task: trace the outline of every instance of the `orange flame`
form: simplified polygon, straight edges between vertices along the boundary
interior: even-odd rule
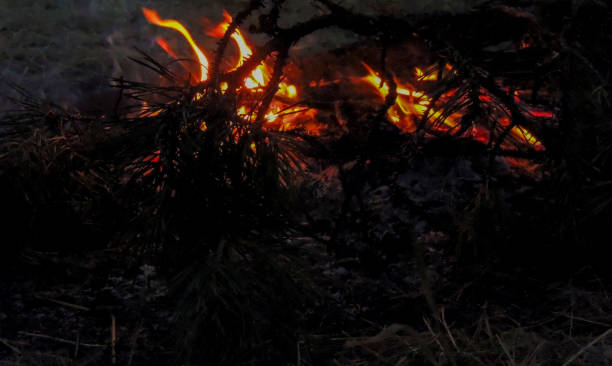
[[[449,131],[458,127],[462,114],[457,112],[447,116],[440,111],[429,107],[432,99],[408,85],[399,83],[396,79],[397,89],[397,96],[395,104],[388,110],[388,117],[390,121],[406,132],[413,132],[415,128],[413,118],[421,118],[425,113],[429,113],[427,117],[434,122],[432,128],[441,131]],[[542,143],[527,129],[521,126],[514,126],[510,132],[511,136],[521,143],[525,143],[537,150],[545,149]],[[380,95],[384,98],[389,94],[389,85],[383,82],[381,77],[368,65],[363,63],[369,74],[361,79],[375,87]],[[471,129],[472,137],[481,142],[487,142],[491,133],[484,129],[476,126]],[[553,117],[553,113],[543,111],[529,110],[530,114],[535,117]],[[416,76],[421,80],[437,80],[431,75],[425,75],[421,69],[416,68]],[[511,122],[508,117],[501,117],[498,122],[503,126],[508,126]],[[493,99],[488,95],[483,94],[478,97],[483,102],[490,103]],[[449,97],[455,94],[457,90],[450,90],[445,96]],[[451,65],[446,65],[446,69],[453,69]]]
[[[156,39],[156,43],[167,53],[168,53],[172,58],[177,59],[179,58],[177,54],[174,51],[169,45],[167,41],[163,38],[161,37],[157,37]]]
[[[388,118],[401,129],[406,132],[414,132],[416,128],[414,120],[422,117],[425,113],[429,112],[429,117],[434,120],[439,121],[437,129],[444,130],[453,129],[457,127],[458,121],[462,116],[457,112],[445,117],[441,111],[430,110],[431,99],[423,93],[416,90],[410,84],[402,84],[398,80],[394,80],[396,84],[396,89],[397,97],[395,103],[388,111]],[[386,98],[390,91],[389,86],[386,82],[383,83],[382,79],[367,63],[362,63],[369,73],[369,74],[361,79],[376,87],[381,97]],[[423,75],[422,71],[416,67],[416,75]],[[435,80],[426,78],[432,75],[427,75],[424,80]]]
[[[188,42],[195,53],[198,59],[200,66],[200,76],[199,80],[202,82],[207,80],[208,76],[208,69],[209,65],[208,60],[193,39],[191,35],[185,27],[178,21],[170,19],[161,19],[156,11],[145,8],[142,8],[143,14],[150,23],[163,27],[173,29],[181,33]]]
[[[417,120],[424,118],[431,122],[430,128],[442,132],[451,132],[457,129],[462,116],[459,111],[449,115],[435,108],[432,98],[409,84],[394,80],[397,96],[394,105],[389,108],[387,114],[389,121],[405,132],[415,132]],[[298,89],[295,85],[285,82],[280,82],[275,96],[280,98],[273,99],[268,110],[264,114],[265,127],[284,131],[294,129],[300,126],[312,134],[317,136],[324,127],[316,119],[318,110],[302,107],[286,101],[298,99]],[[143,13],[150,22],[159,26],[174,29],[182,34],[196,54],[201,65],[199,81],[206,81],[208,77],[208,60],[184,26],[176,20],[161,19],[155,11],[143,8]],[[272,68],[264,61],[254,68],[244,80],[241,88],[249,90],[255,95],[261,95],[264,87],[271,81]],[[253,50],[237,26],[231,37],[239,53],[239,58],[229,71],[235,70],[243,65],[253,54]],[[390,92],[390,85],[367,64],[362,63],[369,74],[358,79],[376,88],[379,97],[386,98]],[[439,72],[433,68],[415,68],[413,81],[437,81],[439,74],[456,73],[452,65],[446,63]],[[543,145],[532,133],[522,126],[513,126],[510,132],[515,141],[531,145],[534,149],[544,149]],[[232,21],[231,15],[224,10],[224,21],[206,34],[219,38],[226,33]],[[491,133],[486,127],[474,125],[469,133],[475,140],[483,142],[489,141]],[[253,120],[257,118],[254,107],[245,105],[238,105],[236,115],[245,120]],[[159,37],[155,41],[172,57],[179,58],[163,38]],[[552,113],[528,108],[528,112],[534,117],[553,117]],[[442,100],[453,97],[458,89],[452,89],[441,95]],[[485,103],[491,103],[493,98],[484,92],[478,98]],[[509,117],[499,117],[500,126],[511,126]],[[312,81],[309,86],[314,88],[330,82]],[[221,92],[227,92],[229,85],[223,81],[220,85]],[[200,129],[205,132],[208,127],[205,122],[201,122]],[[234,137],[239,138],[241,133],[236,129]],[[514,98],[520,103],[518,93],[514,92]],[[256,146],[252,144],[251,149],[256,152]],[[201,93],[195,99],[201,98]]]
[[[199,80],[205,82],[208,78],[208,60],[185,27],[179,21],[161,19],[156,11],[144,8],[142,8],[143,13],[149,22],[159,26],[174,29],[181,33],[189,43],[196,54],[201,64],[201,74]],[[270,71],[268,65],[261,63],[250,74],[244,81],[243,86],[248,89],[257,92],[269,82],[270,78]],[[253,52],[238,27],[231,36],[239,51],[240,56],[236,65],[232,70],[242,66],[246,60],[252,56]],[[216,37],[223,37],[233,19],[225,10],[223,13],[225,20],[215,28],[206,34]],[[279,83],[279,89],[277,94],[286,98],[293,99],[297,98],[298,94],[296,86],[284,83]],[[265,118],[268,122],[275,121],[285,114],[283,113],[279,114],[286,106],[279,102],[273,101],[271,108],[277,111],[267,113]],[[178,60],[178,57],[163,38],[159,37],[155,40],[169,55]],[[241,117],[250,119],[255,117],[252,112],[248,114],[245,106],[240,106],[237,111],[237,115]],[[222,92],[226,92],[229,86],[227,82],[222,82],[220,86]],[[201,98],[202,94],[197,94],[196,99]],[[206,130],[204,122],[201,129]]]
[[[239,53],[239,58],[237,63],[231,71],[235,70],[243,65],[245,61],[253,55],[253,51],[246,41],[239,28],[236,28],[231,37],[238,49]],[[265,86],[267,79],[269,79],[269,73],[266,66],[264,64],[260,64],[256,69],[252,71],[250,77],[245,78],[244,82],[244,86],[249,89],[256,89]],[[233,19],[229,13],[224,10],[223,13],[225,20],[212,30],[207,33],[208,35],[219,38],[223,36],[227,31]]]
[[[239,52],[239,59],[236,66],[233,68],[235,69],[239,68],[244,62],[246,60],[251,57],[253,53],[251,49],[248,45],[240,30],[237,27],[231,36],[232,39],[238,48]],[[223,14],[225,20],[216,27],[205,33],[211,36],[216,38],[220,38],[224,36],[230,25],[233,19],[229,13],[224,9]]]
[[[271,72],[269,66],[263,62],[251,72],[249,76],[244,79],[243,86],[253,92],[257,92],[267,85],[271,77]],[[269,123],[276,123],[282,121],[283,126],[287,127],[288,120],[294,121],[296,116],[287,117],[287,115],[300,113],[304,108],[299,108],[299,113],[294,109],[285,110],[287,106],[281,102],[273,101],[271,107],[263,118]],[[239,52],[239,58],[235,66],[230,71],[234,70],[242,66],[246,60],[250,58],[253,54],[252,50],[239,28],[236,28],[231,37]],[[219,38],[225,35],[233,19],[227,11],[223,11],[224,21],[206,34]],[[296,99],[298,96],[297,86],[281,82],[278,86],[277,95],[290,99]],[[253,112],[247,112],[246,106],[240,106],[237,111],[237,115],[243,118],[250,119],[256,118]]]
[[[202,65],[200,81],[206,81],[208,77],[208,61],[206,57],[194,41],[190,34],[182,24],[175,20],[162,20],[154,10],[143,8],[143,13],[148,20],[153,24],[177,30],[185,37],[198,57]],[[269,82],[271,73],[267,64],[261,62],[245,79],[243,85],[246,88],[256,92],[260,90]],[[241,67],[247,59],[254,55],[252,50],[239,28],[236,28],[231,37],[239,51],[239,59],[234,67],[231,71]],[[211,36],[219,38],[224,35],[232,21],[232,16],[225,10],[223,11],[224,21],[214,28],[206,33]],[[277,95],[292,99],[296,99],[298,95],[297,87],[283,82],[279,84]],[[156,41],[164,50],[174,58],[178,58],[166,41],[159,36]],[[228,84],[224,82],[220,85],[222,93],[227,91]],[[237,114],[243,116],[247,113],[239,113]]]

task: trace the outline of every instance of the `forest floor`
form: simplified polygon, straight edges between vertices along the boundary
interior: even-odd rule
[[[575,358],[571,365],[609,365],[612,360],[612,346],[608,337],[612,329],[611,288],[609,279],[593,267],[565,268],[553,264],[508,266],[498,261],[477,265],[467,265],[458,260],[450,233],[433,227],[444,227],[443,216],[459,215],[458,208],[448,207],[447,200],[458,202],[479,185],[478,174],[465,159],[458,158],[448,174],[446,168],[432,168],[446,159],[411,168],[385,184],[366,190],[363,212],[351,212],[352,218],[339,218],[338,169],[331,166],[312,177],[319,201],[307,214],[320,225],[307,225],[304,232],[279,230],[277,240],[289,247],[299,248],[312,273],[306,280],[315,282],[320,291],[321,301],[302,310],[300,329],[293,330],[299,351],[286,365],[400,365],[404,364],[513,365],[558,365]],[[173,365],[181,348],[176,343],[177,320],[175,286],[177,281],[146,261],[118,248],[69,253],[34,251],[25,252],[23,263],[6,268],[10,274],[0,282],[0,365]],[[386,231],[396,229],[398,217],[411,223],[417,242],[377,240]],[[329,235],[337,235],[337,241],[361,248],[348,257],[328,254]],[[326,227],[326,220],[333,220],[339,225],[338,234],[317,227]],[[434,189],[424,195],[425,185]]]
[[[440,312],[432,314],[425,299],[428,292],[422,286],[418,270],[412,261],[402,258],[391,261],[388,270],[373,276],[350,268],[350,261],[336,261],[331,258],[319,264],[330,285],[329,294],[336,301],[325,309],[310,309],[322,323],[299,334],[302,361],[287,362],[286,365],[358,365],[412,364],[406,360],[424,359],[424,364],[432,364],[439,356],[429,359],[422,354],[455,354],[457,364],[512,365],[559,365],[561,361],[577,356],[572,365],[609,365],[612,360],[612,346],[605,339],[611,327],[609,288],[597,274],[587,268],[563,280],[530,277],[521,271],[458,270],[453,263],[441,260],[443,249],[430,248],[428,268]],[[168,291],[168,279],[155,272],[155,266],[126,263],[126,256],[108,250],[92,253],[56,256],[52,253],[30,253],[30,264],[16,269],[0,283],[0,365],[159,365],[173,365],[177,357],[175,301]],[[324,249],[314,238],[297,238]]]

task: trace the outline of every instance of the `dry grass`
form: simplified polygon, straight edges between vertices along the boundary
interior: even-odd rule
[[[435,316],[424,316],[421,325],[392,324],[385,327],[375,326],[363,332],[364,336],[359,337],[351,336],[335,339],[342,349],[335,355],[337,364],[354,366],[363,365],[491,365],[524,366],[549,365],[609,365],[612,360],[612,325],[608,309],[609,296],[604,291],[575,286],[570,283],[562,286],[548,288],[557,306],[550,306],[550,312],[541,319],[529,318],[533,308],[518,308],[511,304],[483,305],[480,313],[468,324],[460,325],[456,316],[447,315],[443,306]],[[335,341],[327,339],[328,345]],[[316,349],[317,345],[309,344]]]

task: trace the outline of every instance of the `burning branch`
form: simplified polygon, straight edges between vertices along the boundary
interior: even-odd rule
[[[273,74],[271,79],[266,89],[259,109],[257,112],[257,120],[262,125],[265,121],[265,117],[268,112],[271,103],[279,88],[279,84],[283,73],[283,68],[285,67],[289,53],[289,47],[284,47],[278,52]]]
[[[244,10],[238,13],[236,17],[231,21],[224,35],[219,41],[214,60],[211,67],[210,77],[215,88],[218,87],[219,66],[224,55],[229,40],[243,21],[250,16],[252,12],[262,7],[264,2],[261,0],[251,0],[248,7]]]

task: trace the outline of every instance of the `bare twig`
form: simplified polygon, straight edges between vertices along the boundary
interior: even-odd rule
[[[301,349],[301,345],[302,341],[300,340],[298,340],[296,345],[297,349],[297,357],[296,366],[301,366],[302,364]]]
[[[142,321],[141,321],[133,336],[132,335],[131,343],[131,347],[130,354],[128,359],[127,366],[131,366],[133,362],[133,359],[136,353],[137,343],[139,337],[143,329],[142,328]]]
[[[80,332],[77,332],[76,341],[75,349],[74,354],[74,355],[75,360],[78,356],[79,347],[80,343]]]
[[[10,344],[10,343],[7,339],[1,338],[0,339],[0,343],[4,344],[4,345],[10,349],[15,353],[17,354],[21,354],[21,351],[16,347]]]
[[[506,346],[502,340],[499,336],[500,335],[496,335],[496,338],[501,347],[513,366],[516,365],[516,362],[515,362]]]
[[[428,318],[423,317],[424,322],[429,331],[432,336],[433,340],[435,340],[436,344],[440,347],[441,351],[443,352],[447,351],[445,349],[439,340],[439,335],[435,333],[431,326],[430,322],[426,319]]]
[[[76,346],[77,342],[70,340],[51,336],[47,335],[27,332],[19,331],[18,333],[22,335],[37,338],[43,339],[52,340],[62,343],[74,345]],[[85,347],[98,348],[105,348],[109,346],[102,344],[95,344],[78,342],[79,346]]]
[[[459,352],[459,348],[454,338],[446,321],[445,316],[445,309],[443,306],[440,310],[441,322],[445,329],[453,345],[457,352]]]
[[[64,306],[72,308],[78,310],[86,311],[90,311],[91,309],[84,306],[78,305],[63,301],[45,297],[37,296],[35,295],[34,297],[40,300],[50,301],[51,302]]]

